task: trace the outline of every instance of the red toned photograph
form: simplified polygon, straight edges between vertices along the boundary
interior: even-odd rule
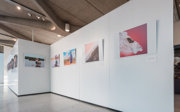
[[[147,24],[143,24],[143,25],[138,26],[134,28],[119,33],[120,43],[120,57],[134,56],[135,55],[147,54]]]

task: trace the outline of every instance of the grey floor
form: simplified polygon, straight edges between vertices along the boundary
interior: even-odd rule
[[[0,85],[0,112],[116,112],[107,109],[96,106],[95,106],[81,102],[63,97],[57,95],[51,94],[46,94],[27,96],[17,98],[11,90],[9,90],[7,86]],[[175,112],[180,112],[180,95],[175,95]]]
[[[180,112],[180,93],[179,95],[175,95],[175,112]]]
[[[104,108],[99,107],[84,103],[74,100],[63,97],[57,95],[51,94],[46,94],[27,96],[19,97],[19,98],[14,95],[7,87],[8,86],[2,86],[1,84],[0,89],[0,112],[116,112],[114,111],[108,110]]]

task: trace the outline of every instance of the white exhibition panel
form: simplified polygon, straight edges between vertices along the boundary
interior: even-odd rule
[[[4,61],[3,53],[0,53],[0,84],[3,84],[4,82],[4,64],[3,59]]]
[[[14,70],[9,70],[7,71],[8,77],[8,87],[18,95],[19,95],[19,88],[18,90],[19,86],[18,84],[19,82],[19,70],[18,72],[19,68],[19,62],[17,63],[17,68],[12,69]],[[18,55],[18,41],[17,41],[14,46],[11,50],[7,60],[7,62],[8,64],[10,61],[14,56],[14,55]],[[6,67],[7,70],[7,64],[6,64],[5,68]],[[19,60],[19,56],[17,60],[20,61]]]
[[[8,58],[12,49],[11,47],[4,46],[4,54],[3,52],[4,56],[3,55],[4,59],[3,62],[4,60],[4,68],[3,66],[4,70],[4,84],[7,84],[8,82],[8,69],[7,71]]]
[[[130,0],[129,2],[116,9],[66,37],[51,45],[51,57],[57,54],[60,54],[60,67],[55,68],[51,68],[51,91],[63,95],[81,100],[126,112],[173,112],[173,40],[173,0]],[[119,56],[118,33],[125,30],[141,25],[147,23],[148,25],[148,54],[141,55],[121,58]],[[85,63],[84,60],[84,44],[95,41],[98,41],[105,38],[104,55],[104,61]],[[63,52],[70,49],[73,49],[76,48],[77,58],[76,64],[63,66]]]
[[[37,93],[50,92],[50,73],[49,66],[50,68],[49,56],[50,50],[49,45],[46,45],[30,41],[23,40],[19,39],[18,41],[19,55],[18,53],[19,65],[19,95],[33,94]],[[45,66],[41,68],[31,67],[26,67],[25,65],[24,56],[26,55],[32,55],[43,56],[45,59]]]

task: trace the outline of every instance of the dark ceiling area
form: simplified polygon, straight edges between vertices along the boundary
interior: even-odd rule
[[[63,38],[73,32],[95,20],[127,2],[128,0],[0,0],[0,46],[13,46],[17,38],[29,40],[33,40],[36,42],[47,44],[51,44],[60,39]]]
[[[179,20],[180,16],[180,0],[174,0],[174,20],[177,21]]]

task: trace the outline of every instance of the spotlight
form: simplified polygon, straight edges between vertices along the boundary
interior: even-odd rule
[[[54,25],[51,29],[52,31],[56,29],[56,27]]]
[[[65,30],[66,32],[70,32],[70,24],[69,23],[65,23]]]
[[[61,37],[61,35],[57,35],[57,37]]]
[[[11,39],[16,42],[16,39],[14,38],[15,39]]]
[[[41,17],[37,16],[36,15],[37,19],[41,19],[39,18]]]
[[[42,17],[42,20],[45,21],[45,19],[46,18]]]
[[[30,18],[32,15],[31,13],[27,13],[27,14]]]
[[[21,10],[21,7],[20,6],[16,6],[17,10]]]

